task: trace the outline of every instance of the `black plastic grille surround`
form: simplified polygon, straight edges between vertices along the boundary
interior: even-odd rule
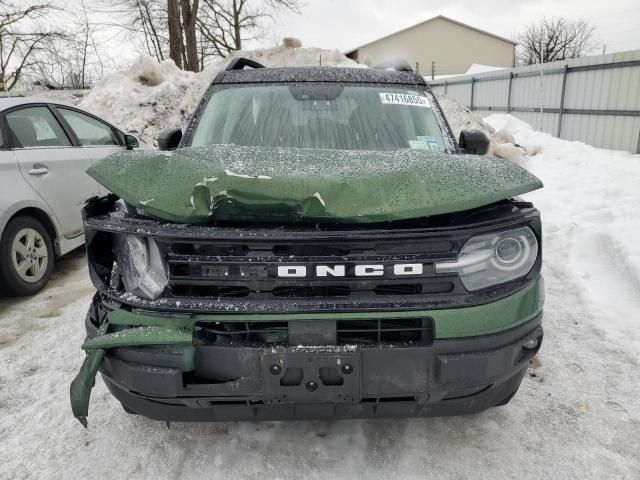
[[[349,319],[334,321],[320,321],[315,325],[321,325],[322,332],[315,331],[315,336],[305,338],[320,339],[332,338],[331,344],[342,346],[351,345],[369,345],[406,343],[428,345],[432,344],[434,335],[434,324],[432,319],[427,317],[417,318]],[[221,322],[201,324],[196,328],[194,335],[196,344],[213,345],[290,345],[297,344],[295,331],[289,329],[289,321],[261,322],[221,321]],[[304,328],[304,321],[294,321],[297,331]],[[321,340],[310,342],[319,345],[323,344]]]

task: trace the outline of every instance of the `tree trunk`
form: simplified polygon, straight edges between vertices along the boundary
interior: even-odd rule
[[[192,5],[191,0],[180,0],[186,44],[186,60],[185,69],[195,72],[199,71],[198,53],[196,31],[196,22],[199,4],[199,0],[194,0]]]
[[[170,57],[180,69],[183,65],[182,60],[182,37],[180,23],[180,13],[178,5],[178,0],[168,0],[168,25],[169,33]]]
[[[242,49],[242,36],[241,38],[242,33],[240,23],[240,12],[237,5],[236,0],[233,0],[233,35],[235,42],[235,49],[239,51]]]

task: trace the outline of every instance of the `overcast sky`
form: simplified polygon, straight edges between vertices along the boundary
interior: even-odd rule
[[[269,46],[285,36],[293,36],[302,40],[304,45],[347,50],[432,17],[441,14],[484,30],[512,39],[528,24],[545,16],[564,16],[570,18],[581,18],[591,21],[596,28],[595,36],[601,53],[602,45],[606,44],[607,52],[640,49],[640,2],[636,0],[461,0],[446,2],[442,0],[304,0],[306,4],[301,15],[284,14],[279,17],[273,34],[262,43]]]

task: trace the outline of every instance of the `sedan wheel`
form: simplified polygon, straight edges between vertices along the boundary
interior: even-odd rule
[[[39,232],[31,228],[24,228],[18,232],[14,239],[11,251],[11,256],[15,270],[19,277],[24,281],[28,283],[35,283],[41,280],[47,271],[49,256],[44,239]]]
[[[20,216],[11,220],[7,225],[0,240],[0,294],[15,296],[22,296],[35,294],[46,285],[51,275],[54,264],[54,252],[52,239],[48,231],[39,220],[29,216]]]

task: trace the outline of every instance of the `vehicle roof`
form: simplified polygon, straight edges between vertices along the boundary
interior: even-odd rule
[[[108,121],[101,116],[94,114],[86,109],[78,106],[71,103],[52,98],[29,96],[27,97],[0,97],[0,112],[16,107],[24,105],[37,104],[47,104],[65,106],[93,116],[123,132],[127,132],[128,130]]]
[[[4,97],[0,98],[0,112],[17,106],[33,104],[39,104],[44,103],[48,104],[61,105],[78,108],[68,102],[60,101],[56,99],[40,97],[34,97]]]
[[[364,68],[328,67],[289,67],[285,68],[262,68],[224,71],[219,74],[214,82],[223,84],[246,83],[308,82],[368,83],[426,85],[424,78],[413,72]]]

